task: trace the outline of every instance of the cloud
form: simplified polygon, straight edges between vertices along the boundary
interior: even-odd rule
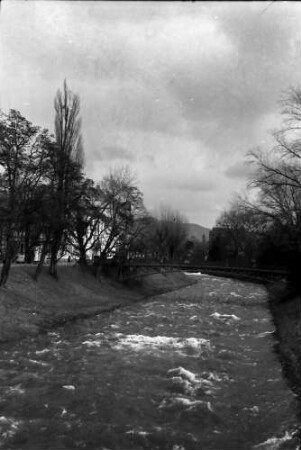
[[[224,173],[228,178],[233,179],[248,179],[253,175],[255,171],[254,166],[252,166],[245,161],[237,161],[226,169]]]
[[[298,39],[300,45],[300,6],[287,4],[280,7],[274,2],[265,14],[261,14],[264,6],[262,2],[233,3],[229,4],[216,2],[211,7],[212,13],[216,15],[216,28],[221,35],[225,37],[227,51],[213,52],[212,59],[203,64],[198,59],[192,71],[187,70],[185,57],[183,61],[183,66],[178,68],[177,73],[182,73],[173,84],[174,95],[183,103],[186,115],[200,122],[209,120],[213,118],[219,129],[223,130],[229,128],[236,129],[239,141],[241,137],[239,128],[243,123],[249,136],[254,134],[254,121],[258,121],[258,116],[266,114],[276,108],[281,90],[286,88],[292,83],[297,82],[300,72],[300,52],[298,52]]]
[[[160,84],[150,86],[144,83],[143,80],[122,80],[113,79],[98,83],[91,86],[84,85],[81,90],[84,97],[89,100],[84,107],[84,113],[89,118],[93,117],[99,124],[101,129],[116,127],[126,128],[136,130],[146,130],[171,134],[188,134],[189,128],[186,123],[172,97],[163,88]]]
[[[129,150],[119,147],[110,146],[102,148],[100,153],[94,155],[100,159],[102,159],[108,161],[112,161],[116,160],[123,161],[134,161],[135,157]]]
[[[71,89],[80,95],[86,158],[88,175],[98,180],[114,165],[128,163],[137,174],[146,200],[146,206],[154,207],[161,202],[169,203],[187,215],[192,221],[206,225],[212,224],[218,212],[224,209],[233,191],[243,188],[248,172],[241,159],[249,149],[258,144],[269,145],[268,130],[279,125],[278,101],[282,90],[297,82],[300,75],[300,57],[298,51],[300,40],[299,26],[301,17],[300,6],[297,2],[161,2],[123,2],[122,7],[116,2],[10,2],[3,3],[1,9],[0,50],[0,84],[5,87],[1,95],[1,108],[18,108],[34,123],[53,128],[53,96],[65,77]]]
[[[212,180],[213,179],[193,179],[188,175],[187,179],[182,179],[175,183],[175,185],[171,186],[167,186],[167,188],[169,188],[186,191],[191,192],[206,192],[210,191],[214,188],[214,184]]]

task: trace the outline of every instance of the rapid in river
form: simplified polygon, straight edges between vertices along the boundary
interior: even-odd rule
[[[296,403],[294,395],[288,388],[283,378],[281,367],[273,351],[273,328],[266,301],[267,294],[264,287],[255,284],[203,275],[192,275],[198,280],[196,284],[105,314],[57,328],[36,337],[29,337],[17,343],[3,344],[0,348],[1,369],[0,428],[0,449],[56,450],[71,449],[125,450],[129,449],[168,450],[220,450],[267,449],[296,448],[290,442],[290,431],[296,427]]]

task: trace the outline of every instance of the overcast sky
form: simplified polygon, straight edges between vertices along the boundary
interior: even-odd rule
[[[212,227],[221,211],[225,209],[235,192],[241,193],[245,186],[249,167],[244,165],[245,155],[249,149],[257,145],[269,145],[269,131],[280,124],[278,100],[288,87],[301,82],[301,4],[297,2],[131,2],[14,1],[1,1],[0,22],[0,108],[6,112],[11,108],[17,109],[30,120],[53,131],[54,110],[53,99],[65,77],[70,88],[80,96],[87,175],[97,181],[113,167],[129,165],[136,175],[148,209],[152,211],[162,205],[170,205],[185,215],[190,222]]]

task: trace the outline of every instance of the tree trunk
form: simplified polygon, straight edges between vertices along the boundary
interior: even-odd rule
[[[25,262],[27,263],[31,263],[32,261],[32,250],[30,246],[30,226],[28,225],[26,225],[24,239],[24,244]]]
[[[38,281],[38,279],[42,271],[42,270],[47,252],[47,248],[48,244],[47,242],[44,242],[42,249],[42,251],[38,265],[35,272],[34,277],[33,277],[35,281]]]
[[[87,262],[86,252],[85,245],[84,245],[82,237],[80,237],[78,241],[78,247],[80,255],[79,258],[79,265],[83,267],[87,267],[88,263]]]
[[[51,257],[50,261],[49,274],[56,279],[58,279],[57,268],[57,257],[61,243],[62,235],[62,231],[58,231],[54,233],[53,240],[51,246]]]
[[[1,274],[0,282],[0,286],[5,286],[8,279],[9,274],[11,265],[11,259],[6,256],[3,263]]]
[[[49,271],[49,274],[56,279],[58,279],[57,268],[57,261],[56,256],[52,255],[51,256]]]
[[[88,265],[86,257],[86,252],[84,251],[85,252],[80,251],[79,265],[83,267],[87,267]]]
[[[0,280],[0,286],[5,286],[8,279],[12,261],[16,249],[15,249],[12,241],[11,236],[8,236],[6,242],[6,249],[2,268]]]

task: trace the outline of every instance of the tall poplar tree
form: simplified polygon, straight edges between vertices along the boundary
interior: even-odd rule
[[[77,193],[78,186],[83,178],[82,167],[83,167],[84,155],[82,143],[80,111],[80,101],[78,95],[76,95],[69,89],[65,79],[62,91],[58,90],[54,101],[55,115],[55,140],[50,147],[51,175],[50,182],[54,201],[52,215],[53,219],[52,224],[52,235],[50,245],[50,252],[51,258],[49,271],[52,276],[57,277],[57,262],[59,250],[62,247],[64,236],[68,230],[70,211]]]

